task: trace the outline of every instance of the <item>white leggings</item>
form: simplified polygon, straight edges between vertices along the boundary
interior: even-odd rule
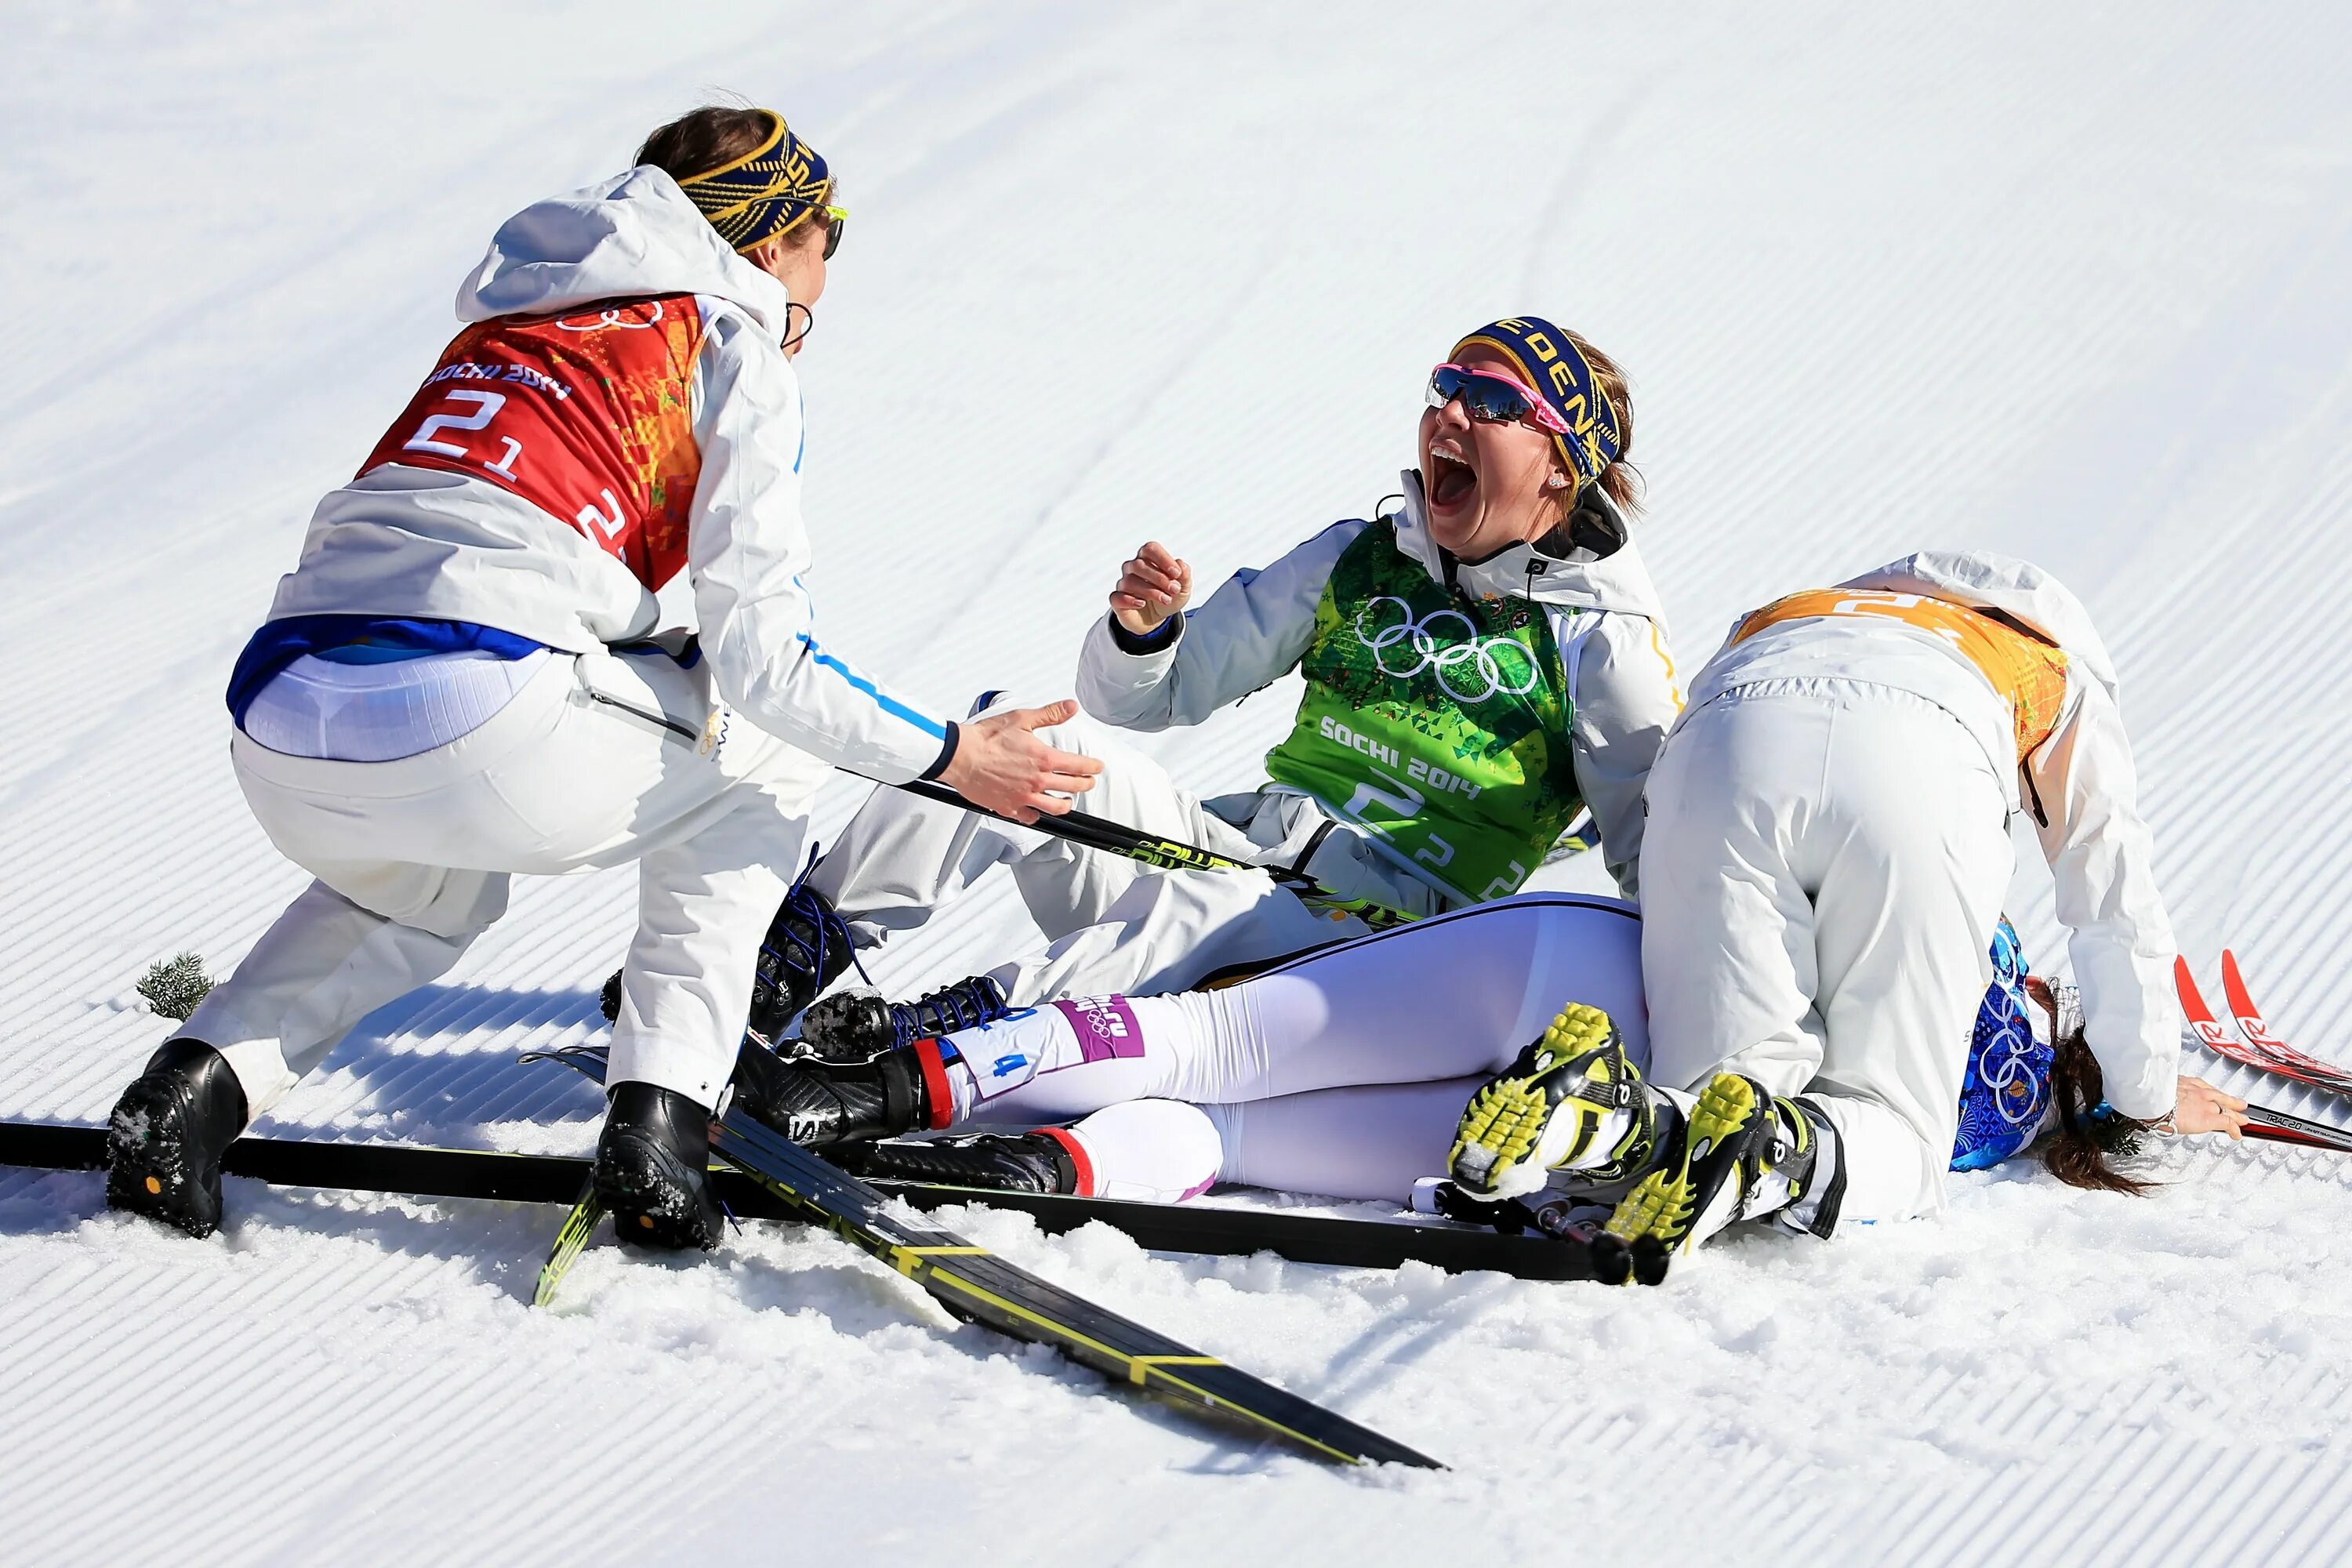
[[[1106,1195],[1177,1200],[1223,1180],[1352,1198],[1402,1200],[1419,1177],[1440,1173],[1456,1118],[1477,1083],[1506,1067],[1562,1006],[1580,1001],[1608,1010],[1637,1061],[1647,1065],[1647,1022],[1641,985],[1639,920],[1632,904],[1580,895],[1533,893],[1429,919],[1297,959],[1223,991],[1051,1002],[941,1043],[957,1124],[1066,1122],[1089,1166],[1087,1190]]]

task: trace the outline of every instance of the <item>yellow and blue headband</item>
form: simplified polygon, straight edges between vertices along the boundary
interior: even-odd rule
[[[791,132],[780,114],[761,110],[772,124],[772,131],[753,152],[717,169],[679,181],[680,187],[732,248],[740,253],[787,232],[827,206],[835,184],[824,159]]]
[[[1598,479],[1623,450],[1619,415],[1600,387],[1591,363],[1567,333],[1541,318],[1505,319],[1487,324],[1457,342],[1448,358],[1458,361],[1465,350],[1475,345],[1496,351],[1517,365],[1528,383],[1566,426],[1567,434],[1554,434],[1555,445],[1582,486]]]

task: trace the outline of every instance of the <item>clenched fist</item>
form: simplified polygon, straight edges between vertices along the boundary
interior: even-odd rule
[[[1192,584],[1190,566],[1160,542],[1147,542],[1123,567],[1122,574],[1108,601],[1118,622],[1133,635],[1147,636],[1181,610],[1189,600]]]

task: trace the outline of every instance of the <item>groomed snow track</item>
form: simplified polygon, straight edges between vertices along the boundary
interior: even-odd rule
[[[1406,459],[1420,376],[1462,328],[1517,310],[1576,323],[1632,371],[1653,566],[1694,665],[1739,608],[1934,543],[2027,553],[2084,594],[2116,651],[2179,939],[2210,989],[2226,940],[2289,1040],[2352,1058],[2352,823],[2342,615],[2352,580],[2352,13],[2336,4],[1349,7],[1022,5],[317,8],[261,0],[227,12],[137,5],[17,10],[0,166],[1,393],[0,1115],[94,1122],[163,1030],[131,991],[148,962],[190,947],[227,966],[301,883],[250,824],[227,768],[219,688],[319,494],[345,477],[450,334],[449,292],[493,225],[529,198],[615,170],[646,128],[725,86],[782,106],[844,174],[853,220],[807,355],[810,506],[830,637],[944,706],[984,683],[1057,695],[1118,559],[1157,536],[1213,581],[1378,500]],[[0,1173],[0,1553],[11,1561],[660,1563],[848,1558],[1154,1563],[1528,1562],[2283,1563],[2335,1561],[2352,1525],[2348,1163],[2255,1148],[2176,1153],[2147,1201],[2074,1194],[2025,1166],[1958,1182],[1944,1222],[1717,1247],[1654,1292],[1152,1256],[1098,1228],[1049,1240],[1015,1215],[953,1216],[1015,1260],[1444,1458],[1445,1475],[1338,1473],[1101,1393],[1091,1375],[958,1325],[829,1238],[755,1225],[709,1262],[584,1256],[556,1313],[524,1307],[554,1216],[542,1209],[231,1188],[232,1226],[198,1245],[104,1214],[94,1178]],[[275,1131],[577,1152],[592,1132],[593,1091],[512,1055],[587,1039],[634,901],[626,874],[532,885],[449,982],[375,1016],[273,1119]],[[889,955],[887,988],[960,976],[1027,934],[1002,888]],[[1199,788],[1238,786],[1288,711],[1283,689],[1157,751]],[[2014,900],[2032,952],[2054,953],[2042,879]]]

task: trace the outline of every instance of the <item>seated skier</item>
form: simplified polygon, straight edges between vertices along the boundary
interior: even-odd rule
[[[744,1029],[755,952],[805,840],[810,801],[833,764],[887,780],[939,779],[983,805],[1024,817],[1066,810],[1100,764],[1052,749],[1029,731],[1076,712],[1075,703],[955,725],[860,673],[816,637],[801,508],[802,404],[793,362],[843,228],[827,164],[769,110],[711,108],[656,130],[626,174],[531,205],[504,223],[458,291],[463,330],[352,480],[319,503],[300,555],[230,678],[231,762],[255,815],[279,851],[316,878],[123,1093],[110,1119],[109,1201],[202,1237],[219,1223],[221,1152],[373,1010],[439,977],[506,909],[510,877],[638,863],[640,919],[623,976],[595,1181],[628,1241],[709,1247],[721,1214],[706,1179],[708,1123]],[[664,633],[656,591],[682,576],[692,592],[699,642]]]
[[[1197,723],[1296,668],[1307,682],[1293,730],[1266,757],[1267,784],[1204,802],[1093,722],[1071,721],[1039,732],[1050,743],[1104,761],[1089,812],[1255,862],[1305,871],[1333,895],[1311,905],[1256,876],[1171,875],[888,789],[879,790],[779,912],[761,959],[751,1027],[771,1040],[866,948],[921,921],[991,867],[1006,863],[1049,946],[1034,958],[883,1014],[813,1015],[803,1030],[841,1049],[867,1050],[913,1031],[933,1032],[1055,995],[1179,990],[1211,972],[1362,934],[1394,915],[1421,916],[1516,891],[1586,807],[1612,872],[1631,896],[1643,829],[1642,783],[1679,704],[1660,605],[1625,520],[1633,506],[1631,402],[1616,365],[1576,334],[1528,317],[1493,322],[1462,339],[1428,379],[1418,430],[1419,460],[1395,512],[1332,525],[1262,570],[1240,572],[1189,615],[1190,568],[1155,543],[1130,560],[1082,649],[1078,698],[1094,720],[1142,731]]]

